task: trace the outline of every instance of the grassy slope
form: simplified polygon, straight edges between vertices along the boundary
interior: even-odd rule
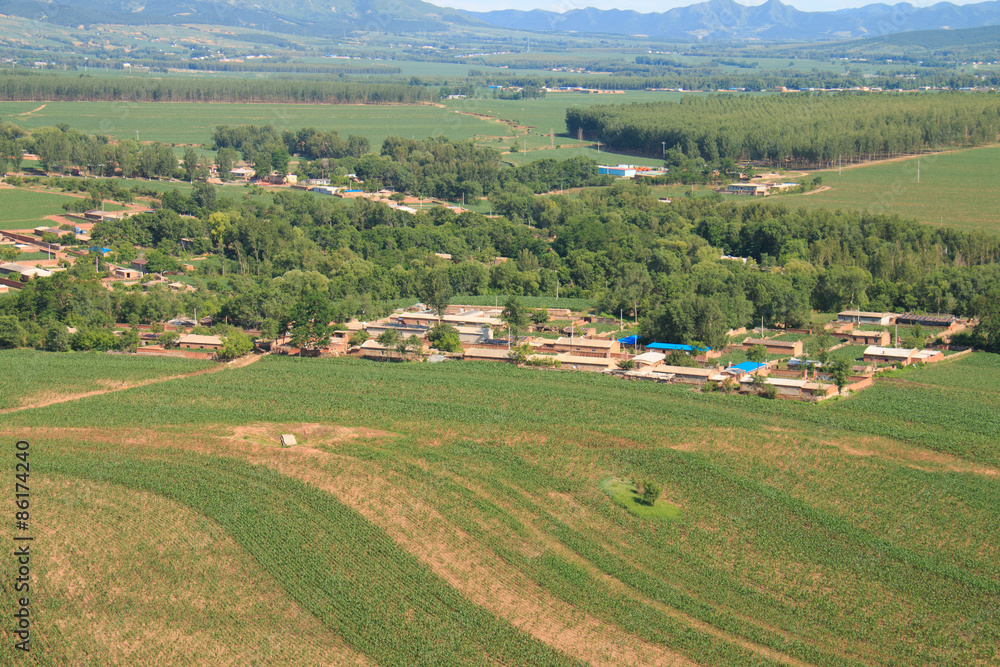
[[[292,508],[274,508],[266,499],[273,488],[318,516],[338,516],[337,524],[316,524],[320,533],[333,537],[342,521],[380,540],[342,506],[268,471],[294,476],[328,492],[376,525],[461,592],[501,616],[510,611],[493,597],[477,598],[477,574],[450,550],[449,535],[464,534],[473,553],[496,564],[491,579],[513,582],[511,596],[539,590],[626,632],[631,641],[671,647],[704,664],[751,664],[786,655],[814,664],[988,664],[995,656],[1000,621],[993,601],[1000,590],[995,474],[1000,461],[995,442],[996,393],[971,379],[999,375],[996,356],[976,356],[903,375],[847,401],[820,406],[701,394],[677,387],[632,383],[588,375],[524,370],[489,364],[405,365],[270,358],[244,368],[6,416],[8,431],[62,438],[51,464],[66,474],[91,476],[82,460],[112,458],[114,479],[173,497],[216,519],[278,579],[286,591],[363,652],[375,656],[365,639],[345,631],[334,597],[307,602],[294,577],[307,577],[335,554],[278,562],[264,555],[275,537],[265,523],[226,514],[200,495],[231,484],[252,486],[264,504],[245,508],[248,515],[271,511],[281,526],[305,520]],[[299,452],[227,438],[239,424],[274,422],[275,432],[302,432],[301,421],[386,428],[395,438],[321,438]],[[663,524],[632,517],[609,500],[598,484],[610,477],[655,479],[665,486],[665,499],[681,508],[681,519]],[[409,583],[380,594],[391,609],[386,621],[393,628]],[[432,516],[444,527],[433,545],[421,540]],[[409,557],[378,548],[376,558],[399,564]],[[418,623],[414,641],[432,641],[434,630]],[[353,554],[361,543],[349,539],[339,543]],[[459,606],[437,613],[446,625]],[[71,435],[52,427],[84,428]],[[214,456],[244,461],[219,464]],[[393,516],[403,513],[408,531]]]

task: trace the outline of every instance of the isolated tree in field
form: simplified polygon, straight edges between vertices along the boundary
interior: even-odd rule
[[[646,480],[641,480],[636,485],[636,493],[640,501],[644,504],[652,506],[662,493],[662,489],[659,485],[652,481]]]
[[[760,363],[766,363],[767,359],[767,352],[764,345],[752,345],[746,354],[748,361]]]

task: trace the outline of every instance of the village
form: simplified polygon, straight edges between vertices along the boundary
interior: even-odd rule
[[[730,344],[719,350],[679,343],[643,342],[635,335],[617,338],[618,321],[563,309],[547,309],[548,320],[524,336],[505,336],[509,326],[502,317],[503,306],[487,307],[451,304],[439,315],[420,303],[375,321],[348,321],[318,345],[296,347],[288,333],[273,340],[256,338],[254,353],[330,357],[353,356],[377,362],[422,362],[482,361],[522,365],[541,369],[600,373],[632,381],[688,385],[697,390],[760,394],[773,398],[816,401],[857,392],[872,386],[876,373],[958,357],[970,352],[949,349],[948,338],[969,324],[953,317],[846,310],[818,330],[772,330],[760,338],[760,331],[733,331]],[[161,334],[145,333],[136,354],[211,359],[224,347],[223,337],[183,332],[212,323],[181,318],[165,324],[166,331],[179,332],[169,350],[156,342]],[[834,343],[827,352],[850,346],[865,348],[838,376],[833,363],[808,358],[803,339],[815,333],[829,337]],[[889,328],[921,326],[935,334],[932,348],[889,347],[895,337]],[[462,349],[450,351],[437,349],[427,338],[433,327],[444,324],[456,331]]]

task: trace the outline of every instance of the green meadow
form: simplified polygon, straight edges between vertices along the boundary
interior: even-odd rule
[[[810,172],[806,177],[821,176],[823,185],[831,189],[813,194],[782,196],[771,200],[785,202],[792,207],[862,210],[916,219],[927,224],[952,227],[966,231],[979,230],[1000,233],[1000,191],[995,187],[1000,171],[1000,147],[994,146],[929,155],[848,168]],[[917,183],[918,161],[920,178]]]

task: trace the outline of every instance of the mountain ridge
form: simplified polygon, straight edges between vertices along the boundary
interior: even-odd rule
[[[643,13],[633,10],[582,8],[560,13],[543,10],[497,10],[489,12],[463,12],[495,27],[543,32],[580,32],[645,36],[656,39],[677,40],[797,41],[836,40],[879,36],[920,30],[969,28],[1000,25],[1000,0],[960,6],[945,1],[928,7],[918,7],[906,2],[890,5],[881,3],[826,12],[806,12],[776,0],[769,0],[760,6],[744,6],[732,0],[709,0],[661,12]]]

